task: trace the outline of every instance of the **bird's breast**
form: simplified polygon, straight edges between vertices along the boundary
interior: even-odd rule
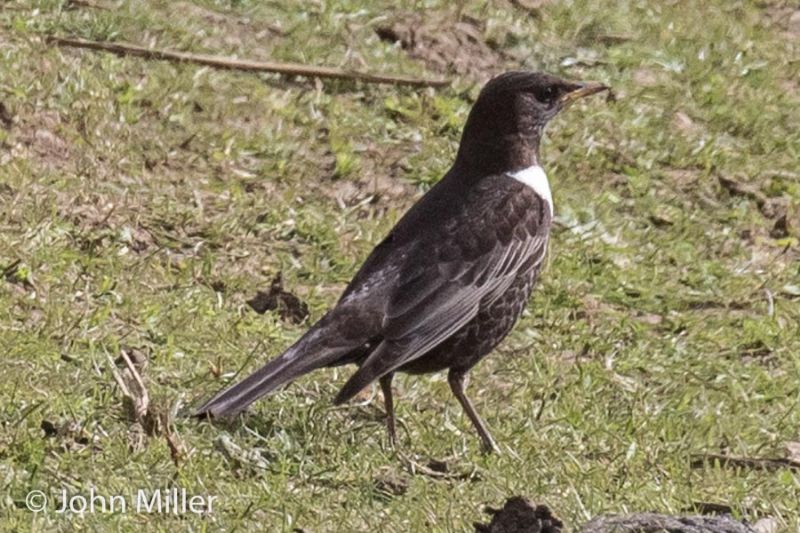
[[[548,205],[551,216],[553,212],[553,206],[552,195],[547,176],[542,167],[538,165],[534,165],[512,173],[506,174],[510,177],[522,183],[530,188]]]

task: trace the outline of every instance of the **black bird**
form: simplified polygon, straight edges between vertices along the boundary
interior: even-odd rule
[[[475,427],[486,450],[497,449],[493,439],[465,392],[467,372],[502,341],[521,314],[542,266],[547,247],[553,211],[550,189],[539,160],[539,148],[544,128],[556,114],[574,100],[607,89],[605,85],[573,83],[542,73],[508,72],[488,81],[470,112],[453,167],[401,219],[382,242],[376,246],[335,305],[290,348],[244,380],[220,392],[197,410],[198,415],[217,417],[236,414],[262,396],[304,374],[322,367],[355,363],[359,367],[335,397],[335,404],[346,402],[369,384],[378,379],[384,396],[390,442],[395,443],[395,425],[391,384],[395,371],[417,374],[447,370],[449,386]]]

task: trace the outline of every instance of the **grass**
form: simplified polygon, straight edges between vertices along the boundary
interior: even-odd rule
[[[716,453],[753,457],[784,457],[786,444],[800,440],[800,267],[798,263],[800,111],[797,11],[776,1],[686,4],[648,0],[627,3],[547,2],[531,13],[503,2],[465,2],[458,10],[447,2],[311,2],[304,8],[250,0],[117,2],[111,10],[72,7],[60,0],[10,0],[0,5],[0,214],[0,350],[0,530],[102,529],[437,530],[468,530],[487,504],[497,506],[516,493],[547,504],[574,526],[599,513],[653,510],[678,514],[698,502],[723,503],[744,519],[773,516],[782,531],[799,529],[800,477],[795,469],[728,468],[711,461],[692,468],[693,456]],[[41,38],[46,33],[128,41],[191,51],[437,77],[436,66],[376,37],[375,29],[405,11],[421,11],[451,30],[457,17],[478,21],[496,72],[519,67],[609,83],[618,94],[615,104],[594,98],[568,111],[549,127],[542,156],[553,186],[557,217],[549,264],[524,318],[504,344],[473,371],[471,393],[505,453],[486,457],[441,375],[395,380],[403,450],[422,458],[448,459],[451,470],[473,474],[444,480],[409,474],[386,442],[379,399],[334,409],[329,402],[351,369],[317,371],[255,406],[245,418],[226,426],[199,423],[182,415],[243,367],[250,370],[291,343],[305,329],[272,313],[257,315],[244,303],[281,271],[286,288],[309,304],[312,321],[334,302],[355,269],[407,207],[449,168],[465,116],[486,72],[452,73],[453,87],[439,91],[259,76],[50,47]],[[67,493],[112,495],[170,486],[218,498],[213,515],[33,513],[24,508],[27,492],[42,489],[54,503]],[[124,350],[142,353],[151,403],[184,451],[176,467],[163,435],[150,436],[131,419],[107,364]]]

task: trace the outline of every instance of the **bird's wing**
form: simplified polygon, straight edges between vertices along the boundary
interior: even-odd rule
[[[526,186],[506,176],[485,179],[475,187],[458,213],[434,227],[428,229],[424,237],[417,240],[399,273],[387,303],[383,323],[383,341],[340,392],[337,401],[345,401],[350,394],[355,394],[368,383],[424,354],[445,340],[475,317],[481,306],[490,303],[505,292],[519,273],[540,264],[545,255],[551,215],[547,204]]]

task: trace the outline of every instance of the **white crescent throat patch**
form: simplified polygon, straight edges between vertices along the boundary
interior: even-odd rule
[[[528,186],[540,197],[548,204],[552,216],[554,212],[553,207],[552,196],[551,191],[547,177],[542,167],[538,165],[535,165],[516,172],[506,174],[510,177]]]

